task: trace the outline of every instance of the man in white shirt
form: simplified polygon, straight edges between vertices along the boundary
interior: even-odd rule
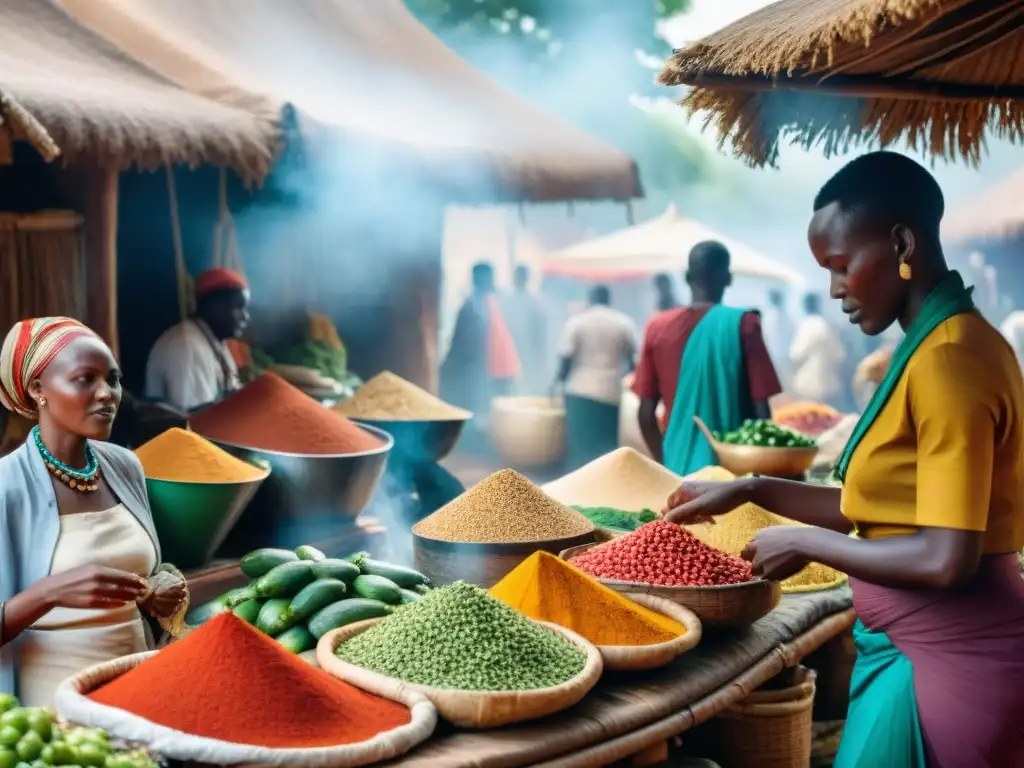
[[[798,399],[827,404],[837,403],[843,395],[843,365],[847,354],[836,331],[820,313],[820,297],[815,294],[807,294],[804,299],[805,317],[798,328],[790,350],[789,356],[793,371],[792,382],[793,395]]]
[[[155,343],[150,353],[146,368],[145,397],[149,401],[162,403],[186,414],[218,401],[240,387],[238,369],[227,343],[230,339],[241,339],[249,321],[249,289],[244,277],[235,271],[223,269],[211,269],[199,276],[195,283],[196,311],[193,316],[167,330]]]
[[[619,409],[623,393],[623,377],[634,369],[637,346],[637,328],[630,317],[611,307],[611,292],[607,286],[599,285],[590,290],[589,306],[567,320],[564,332],[558,381],[564,386],[569,470],[575,469],[618,447]]]
[[[793,321],[785,306],[785,296],[781,290],[773,289],[768,292],[768,305],[761,315],[761,325],[764,339],[777,374],[783,383],[784,390],[790,379],[789,362],[789,349],[795,335],[795,330]]]

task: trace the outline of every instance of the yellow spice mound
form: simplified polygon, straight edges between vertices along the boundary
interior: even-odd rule
[[[686,633],[685,627],[677,622],[637,604],[593,579],[572,565],[546,552],[537,552],[529,557],[490,590],[490,594],[532,619],[554,623],[576,632],[596,645],[617,646],[641,646],[667,642]]]
[[[264,470],[236,458],[194,432],[178,428],[171,428],[139,447],[135,452],[148,479],[194,483],[239,483],[258,479],[265,474]]]
[[[391,372],[385,371],[370,379],[351,397],[334,406],[335,411],[349,418],[379,421],[458,421],[470,418],[472,414],[449,404],[423,389]]]
[[[698,481],[709,481],[726,482],[736,479],[736,475],[722,467],[718,466],[709,466],[688,475],[684,478],[685,480]]]
[[[681,477],[629,447],[622,447],[595,460],[577,470],[544,486],[543,490],[553,498],[567,505],[590,507],[605,507],[634,512],[648,509],[659,512],[664,508],[669,497],[683,482]]]
[[[716,517],[714,522],[684,526],[705,543],[728,554],[739,555],[747,544],[753,539],[758,531],[764,528],[782,525],[798,526],[802,524],[774,514],[753,504],[747,503],[722,516]],[[815,588],[832,586],[844,578],[842,573],[822,564],[812,563],[798,573],[782,582],[783,591],[809,591]]]
[[[513,543],[567,538],[594,532],[594,526],[585,516],[553,499],[519,473],[506,469],[495,473],[419,522],[413,528],[414,533],[427,538],[464,543]]]

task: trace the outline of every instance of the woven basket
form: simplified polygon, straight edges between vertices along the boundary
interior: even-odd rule
[[[740,584],[704,587],[676,587],[627,582],[607,579],[597,579],[603,584],[633,599],[638,595],[646,595],[667,599],[690,610],[697,615],[705,628],[739,627],[748,626],[772,611],[781,599],[781,589],[778,582],[757,579]],[[567,561],[598,544],[586,544],[561,551],[560,557]]]
[[[560,462],[565,456],[565,409],[555,401],[547,398],[513,397],[499,397],[492,401],[490,420],[491,437],[497,451],[503,460],[516,467],[542,466]]]
[[[152,722],[127,712],[94,702],[85,695],[130,670],[158,652],[146,652],[123,657],[91,667],[61,683],[55,695],[55,707],[60,716],[69,722],[103,729],[110,735],[127,741],[144,745],[155,754],[176,760],[218,765],[246,764],[319,768],[345,768],[368,765],[402,755],[431,736],[437,723],[437,710],[427,698],[415,691],[383,681],[374,687],[362,686],[364,690],[405,705],[411,709],[411,723],[380,734],[365,742],[330,747],[281,749],[227,742],[188,734]]]
[[[685,634],[666,642],[643,646],[613,646],[601,645],[597,646],[602,657],[605,669],[617,671],[634,671],[654,669],[664,666],[682,654],[698,645],[702,636],[702,625],[694,612],[672,601],[649,595],[637,594],[627,596],[631,601],[674,620],[686,628]]]
[[[400,681],[341,660],[334,653],[342,643],[368,629],[382,619],[376,618],[351,624],[328,633],[320,639],[317,650],[320,667],[337,677],[365,690],[383,687],[422,694],[432,701],[441,717],[456,725],[469,728],[491,728],[538,718],[564,710],[578,703],[598,681],[603,670],[602,657],[596,647],[575,633],[552,624],[536,622],[550,631],[563,635],[586,652],[585,666],[577,676],[552,688],[524,691],[473,691],[437,688]]]
[[[799,667],[801,682],[789,688],[767,691],[756,691],[745,700],[730,707],[703,727],[709,745],[714,745],[714,759],[724,765],[748,768],[807,768],[810,762],[812,738],[812,713],[815,690],[815,677],[813,671]]]

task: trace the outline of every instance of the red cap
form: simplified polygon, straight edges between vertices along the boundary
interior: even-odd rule
[[[242,274],[233,270],[221,268],[205,270],[195,281],[194,290],[196,298],[208,293],[220,291],[238,290],[243,291],[248,290],[248,283]]]

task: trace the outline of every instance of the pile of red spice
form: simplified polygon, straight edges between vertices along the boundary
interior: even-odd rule
[[[750,563],[710,547],[679,526],[660,520],[645,524],[634,532],[591,549],[571,559],[571,563],[592,576],[599,578],[667,586],[713,586],[741,583],[752,579]]]
[[[152,722],[189,734],[241,744],[279,748],[308,748],[359,743],[412,721],[410,710],[401,704],[366,693],[307,663],[229,612],[220,615],[121,676],[88,695],[93,701],[134,714]]]
[[[287,453],[311,455],[351,454],[374,450],[382,446],[382,441],[342,416],[325,407],[274,373],[267,372],[224,400],[211,406],[190,419],[191,429],[207,438],[250,448]]]

